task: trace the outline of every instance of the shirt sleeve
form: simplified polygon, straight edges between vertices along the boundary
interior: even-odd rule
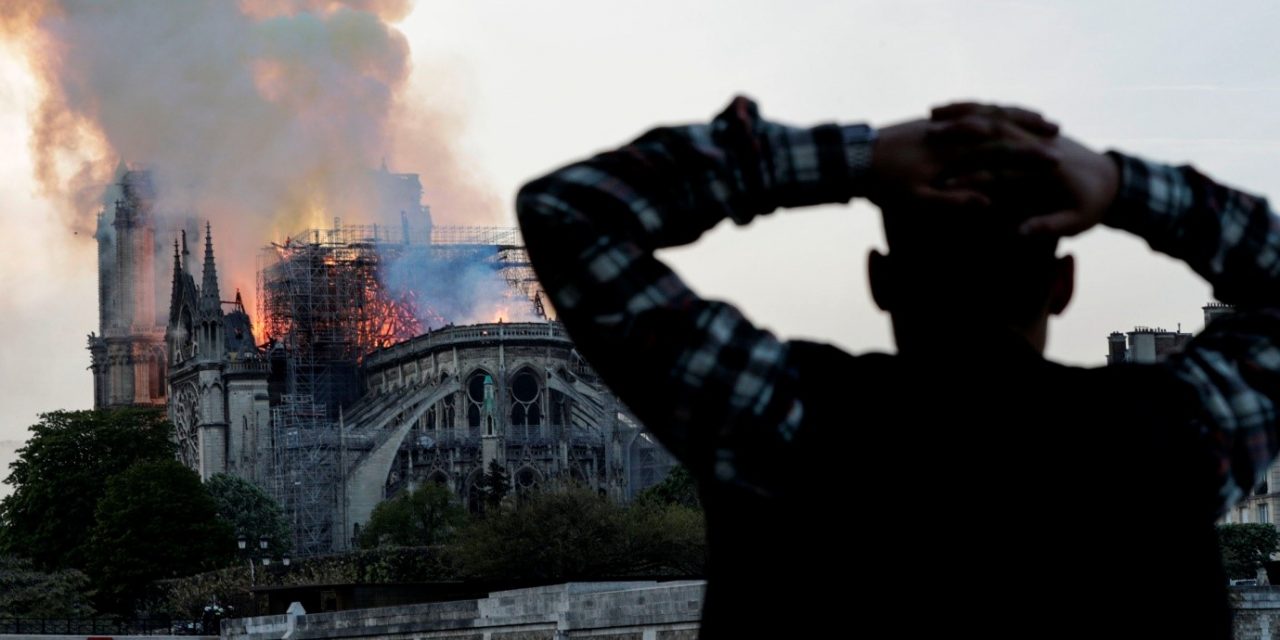
[[[1111,152],[1122,174],[1118,200],[1103,222],[1144,237],[1152,248],[1184,261],[1211,284],[1219,300],[1236,306],[1235,314],[1215,320],[1180,353],[1167,362],[1179,379],[1192,388],[1200,408],[1193,421],[1199,440],[1212,457],[1218,490],[1212,509],[1219,515],[1263,481],[1280,445],[1277,432],[1277,404],[1280,400],[1280,237],[1280,221],[1264,199],[1220,185],[1192,168],[1162,165]]]
[[[611,388],[680,461],[700,478],[733,483],[764,494],[778,491],[777,472],[755,462],[763,451],[786,451],[804,420],[804,406],[796,394],[795,375],[787,367],[789,344],[753,324],[731,304],[700,298],[653,253],[658,249],[689,243],[727,217],[740,225],[781,208],[847,201],[861,192],[869,167],[874,131],[865,125],[793,127],[764,120],[753,102],[738,97],[712,123],[656,128],[625,146],[570,165],[525,185],[517,197],[517,212],[532,263],[560,318],[581,350]]]

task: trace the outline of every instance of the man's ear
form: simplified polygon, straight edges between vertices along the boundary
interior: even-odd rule
[[[887,312],[892,311],[892,292],[893,288],[892,267],[890,257],[882,254],[876,250],[872,250],[868,257],[868,276],[873,300],[880,309]]]
[[[1053,315],[1059,315],[1064,312],[1071,300],[1074,290],[1074,258],[1070,254],[1055,259],[1053,278],[1049,301],[1049,312]]]

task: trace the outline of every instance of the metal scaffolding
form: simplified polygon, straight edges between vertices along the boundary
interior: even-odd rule
[[[259,272],[259,312],[267,338],[286,348],[288,368],[285,393],[311,397],[313,401],[326,407],[329,418],[335,418],[339,406],[352,402],[359,395],[355,379],[355,367],[365,354],[410,338],[423,332],[412,294],[396,295],[387,290],[379,276],[380,264],[405,246],[378,239],[387,232],[375,226],[341,226],[330,229],[307,231],[264,249],[262,266]]]
[[[433,319],[429,300],[417,300],[412,292],[394,292],[385,285],[383,269],[394,261],[422,252],[428,265],[455,260],[477,261],[492,266],[508,284],[513,296],[527,299],[538,315],[545,316],[544,299],[516,229],[496,227],[433,227],[431,245],[411,244],[406,233],[394,238],[394,229],[375,225],[343,225],[336,218],[332,229],[309,229],[263,249],[258,276],[258,312],[266,339],[286,351],[282,396],[272,411],[274,446],[274,494],[294,527],[296,554],[305,555],[327,552],[344,543],[335,537],[336,516],[346,513],[339,503],[343,498],[343,434],[338,421],[342,410],[361,396],[357,375],[359,363],[367,354],[424,333],[422,318]]]
[[[289,520],[294,536],[294,553],[301,557],[331,552],[335,545],[334,519],[345,515],[341,477],[342,437],[340,428],[327,418],[324,405],[312,402],[311,396],[286,394],[281,397],[281,403],[272,409],[273,456],[272,494]]]
[[[489,261],[512,289],[531,304],[538,316],[547,317],[547,306],[546,296],[536,278],[518,229],[513,227],[473,226],[437,226],[432,229],[432,249],[438,257],[445,259],[456,259],[479,258]]]

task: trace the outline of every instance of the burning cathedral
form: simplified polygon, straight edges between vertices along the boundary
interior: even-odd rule
[[[258,257],[255,310],[246,309],[240,289],[220,285],[214,233],[230,233],[210,222],[171,224],[161,232],[151,174],[121,166],[98,220],[100,331],[89,338],[95,407],[164,406],[175,427],[180,460],[205,478],[223,472],[255,481],[280,503],[293,527],[297,554],[316,554],[349,549],[378,502],[430,481],[447,487],[472,509],[479,508],[481,478],[493,462],[507,470],[515,494],[575,481],[621,502],[660,480],[674,463],[579,356],[561,325],[548,318],[544,296],[530,268],[517,231],[509,228],[433,226],[418,175],[371,171],[376,190],[366,224],[310,229],[265,246]],[[170,277],[168,291],[156,291],[160,273]]]

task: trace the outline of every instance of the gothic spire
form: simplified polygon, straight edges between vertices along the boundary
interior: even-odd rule
[[[173,322],[180,304],[180,298],[182,266],[179,250],[178,238],[174,237],[173,272],[171,288],[171,299],[169,315],[170,322]]]
[[[183,273],[188,273],[190,268],[189,253],[187,243],[186,231],[184,228],[181,232],[181,253],[182,259],[181,266]]]
[[[211,234],[211,224],[206,221],[206,239],[201,291],[201,311],[215,313],[221,310],[220,295],[217,278]]]

